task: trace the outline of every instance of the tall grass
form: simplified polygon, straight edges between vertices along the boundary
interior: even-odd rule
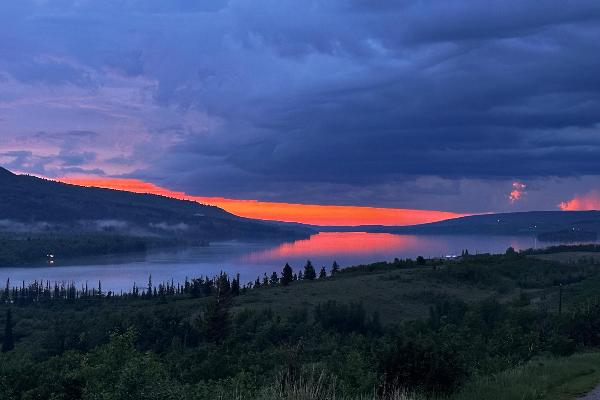
[[[550,400],[575,399],[580,395],[587,392],[600,383],[600,353],[589,353],[585,354],[577,354],[567,358],[543,359],[529,362],[521,366],[490,376],[478,378],[466,384],[460,392],[450,398],[453,400],[539,400],[546,399]]]
[[[375,391],[370,395],[348,396],[338,393],[335,376],[322,372],[317,374],[313,372],[312,374],[306,374],[294,382],[288,382],[283,385],[276,384],[271,387],[264,388],[258,395],[248,397],[240,393],[233,397],[229,396],[226,400],[424,400],[424,398],[419,397],[401,389],[397,389],[378,395]]]
[[[436,400],[560,400],[575,399],[591,390],[600,383],[600,353],[584,353],[562,358],[545,358],[529,362],[521,366],[492,375],[476,378],[469,382],[457,393],[448,397],[435,397]],[[369,395],[348,396],[338,393],[335,377],[324,372],[320,373],[306,374],[293,383],[289,382],[284,385],[277,384],[263,389],[259,394],[248,397],[241,394],[233,397],[229,396],[226,400],[426,400],[431,398],[397,389],[381,394],[374,392]]]

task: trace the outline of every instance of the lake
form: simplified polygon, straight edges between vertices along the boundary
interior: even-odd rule
[[[134,282],[143,288],[151,274],[154,283],[170,281],[183,282],[186,277],[213,276],[222,271],[232,274],[240,273],[242,283],[252,281],[265,273],[280,272],[286,261],[297,271],[309,258],[318,270],[322,266],[330,267],[335,259],[342,267],[380,261],[391,261],[396,257],[400,258],[433,257],[460,254],[463,249],[468,249],[470,253],[503,252],[510,246],[518,250],[537,246],[534,237],[483,236],[471,235],[399,235],[380,233],[348,232],[323,232],[312,236],[308,239],[285,243],[251,243],[231,241],[211,244],[210,247],[155,251],[145,254],[99,257],[79,261],[73,260],[66,262],[59,260],[53,265],[42,264],[38,266],[0,268],[0,279],[5,282],[9,277],[13,285],[22,281],[47,280],[54,282],[74,282],[79,286],[87,282],[94,287],[100,279],[103,289],[117,291],[130,289]]]

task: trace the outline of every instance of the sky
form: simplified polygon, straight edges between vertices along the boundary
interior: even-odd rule
[[[600,4],[597,0],[414,1],[353,0],[293,1],[283,0],[221,1],[151,0],[4,0],[0,2],[0,165],[16,172],[89,184],[98,182],[117,187],[128,182],[224,204],[254,218],[287,212],[285,220],[307,221],[311,215],[331,221],[401,224],[475,213],[538,210],[600,209]]]

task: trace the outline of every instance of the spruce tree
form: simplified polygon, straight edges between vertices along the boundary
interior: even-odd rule
[[[147,297],[152,297],[153,293],[152,278],[151,274],[150,273],[148,281],[148,285],[146,293]]]
[[[12,312],[10,308],[6,312],[5,326],[4,335],[2,345],[2,349],[1,347],[2,352],[7,352],[13,350],[14,348],[13,326],[12,319]]]
[[[277,273],[278,272],[273,272],[271,276],[269,284],[273,286],[278,284],[279,283],[279,279]]]
[[[215,296],[207,305],[204,313],[203,324],[203,333],[207,340],[219,344],[226,338],[230,331],[231,319],[230,315],[231,301],[231,295],[223,293],[218,288]]]
[[[327,278],[327,274],[325,268],[326,267],[322,267],[319,274],[319,279],[323,279]]]
[[[316,277],[316,272],[310,260],[308,260],[304,268],[304,279],[310,280],[314,280]]]
[[[335,261],[334,260],[331,271],[331,275],[333,276],[339,272],[340,268],[337,262]]]
[[[291,282],[294,280],[293,271],[291,267],[288,263],[286,263],[282,271],[281,282],[282,285],[286,286]]]
[[[7,279],[6,284],[6,286],[4,292],[2,296],[2,301],[3,303],[11,301],[10,300],[10,279]]]
[[[237,274],[236,278],[233,279],[231,283],[231,292],[233,296],[238,296],[240,293],[240,276],[241,275]]]

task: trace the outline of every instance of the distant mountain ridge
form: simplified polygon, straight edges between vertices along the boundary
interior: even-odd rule
[[[345,231],[358,230],[369,232],[408,234],[474,234],[497,235],[536,235],[567,230],[576,230],[590,232],[600,232],[600,211],[531,211],[525,212],[488,214],[468,216],[431,223],[407,226],[376,226],[338,227],[322,227],[318,229],[328,231],[341,230]]]
[[[26,175],[16,175],[0,166],[0,229],[11,230],[11,223],[20,229],[46,229],[50,231],[61,229],[69,231],[86,230],[125,231],[136,234],[166,235],[177,233],[183,236],[190,235],[202,240],[219,240],[249,238],[284,238],[309,236],[309,228],[248,219],[233,215],[218,207],[212,206],[150,194],[139,194],[123,191],[75,186]]]

